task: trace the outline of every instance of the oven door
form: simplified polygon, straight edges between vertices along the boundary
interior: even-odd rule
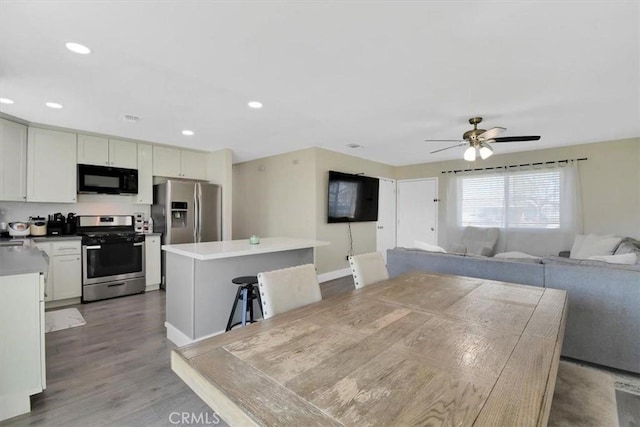
[[[145,276],[145,253],[144,242],[114,242],[104,243],[97,245],[82,245],[83,277],[83,285],[101,283],[107,281],[140,278]]]

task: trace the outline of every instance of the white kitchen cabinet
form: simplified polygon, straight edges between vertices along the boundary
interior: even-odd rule
[[[75,255],[68,255],[54,256],[52,259],[54,275],[55,279],[53,292],[54,300],[57,300],[80,297],[81,295],[81,263],[80,254]]]
[[[44,327],[44,307],[42,303],[43,287],[43,277],[39,272],[18,275],[0,276],[0,350],[0,379],[0,421],[31,411],[30,396],[43,391],[46,386]]]
[[[145,238],[145,266],[146,288],[147,291],[151,290],[158,289],[161,281],[161,246],[160,244],[161,236],[157,235],[147,235]]]
[[[191,179],[202,180],[207,180],[207,153],[181,150],[181,163],[182,177]]]
[[[45,286],[45,301],[53,301],[80,297],[82,291],[81,242],[75,240],[71,241],[37,242],[36,246],[43,251],[49,256],[49,269]]]
[[[137,158],[138,180],[138,193],[136,197],[136,203],[141,204],[153,204],[153,149],[151,145],[145,144],[137,144]]]
[[[153,176],[176,177],[181,177],[181,154],[179,149],[160,146],[153,146]]]
[[[109,146],[107,138],[88,135],[78,134],[77,147],[77,164],[86,164],[108,166],[109,162]]]
[[[206,180],[207,176],[206,163],[207,165],[207,153],[187,150],[182,150],[168,147],[154,146],[153,151],[153,175],[157,176]]]
[[[137,144],[132,142],[113,139],[109,139],[109,156],[110,166],[132,169],[137,169]]]
[[[88,135],[78,134],[77,157],[77,163],[82,164],[86,164],[117,167],[133,169],[137,169],[137,143]]]
[[[28,132],[27,157],[27,202],[50,202],[75,203],[77,195],[77,178],[76,165],[77,153],[76,134],[39,128],[29,127]]]
[[[9,121],[4,119],[0,119],[0,200],[5,201],[26,201],[27,137],[27,127],[21,124]]]

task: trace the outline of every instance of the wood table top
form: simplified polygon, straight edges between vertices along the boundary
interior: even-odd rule
[[[567,310],[566,291],[463,277],[423,273],[411,273],[336,296],[172,351],[172,369],[230,425],[298,426],[369,425],[444,425],[523,426],[546,425],[555,383]]]

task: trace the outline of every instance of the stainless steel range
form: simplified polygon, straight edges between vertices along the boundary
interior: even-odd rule
[[[144,292],[145,288],[145,257],[144,236],[135,233],[133,216],[125,215],[118,216],[79,216],[77,232],[82,236],[82,302],[87,302]]]

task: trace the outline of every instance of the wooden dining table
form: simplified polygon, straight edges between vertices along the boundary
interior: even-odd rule
[[[567,312],[567,293],[563,290],[535,287],[457,276],[413,272],[311,304],[254,324],[172,350],[171,368],[223,419],[231,425],[289,426],[466,425],[493,426],[546,426],[553,395]]]

